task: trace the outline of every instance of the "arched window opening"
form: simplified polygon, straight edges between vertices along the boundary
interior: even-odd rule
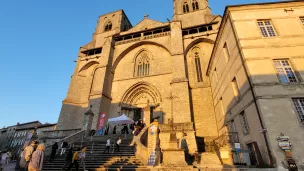
[[[109,22],[105,25],[105,29],[103,30],[107,31],[110,31],[112,28],[112,24],[113,23]]]
[[[198,10],[199,10],[199,5],[197,1],[195,0],[192,2],[192,5],[193,11]]]
[[[150,64],[149,62],[150,60],[148,56],[147,52],[143,52],[139,55],[138,59],[137,68],[137,76],[139,77],[144,76],[148,76],[150,73]]]
[[[200,57],[199,48],[195,48],[194,51],[194,59],[196,71],[197,82],[203,82],[203,79],[201,66]]]
[[[183,11],[184,13],[188,13],[189,11],[189,6],[187,2],[184,2],[183,7]]]

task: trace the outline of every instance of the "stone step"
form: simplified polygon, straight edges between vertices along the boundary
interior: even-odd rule
[[[89,160],[84,162],[86,162],[86,163],[90,164],[94,163],[92,164],[97,163],[108,163],[106,164],[111,163],[127,163],[140,164],[138,165],[142,164],[140,160],[130,160],[126,161],[112,160]],[[62,164],[66,162],[62,160],[62,161],[50,162],[46,162],[43,164],[47,165]]]
[[[86,170],[91,171],[150,171],[150,169],[148,168],[124,168],[120,169],[114,168],[92,168],[94,169],[90,168],[86,168]],[[43,171],[58,171],[58,168],[50,168],[48,169],[43,169]],[[70,170],[75,171],[77,170],[74,168]],[[81,170],[80,168],[79,170]]]
[[[91,137],[84,138],[82,142],[80,141],[73,143],[73,149],[80,148],[83,146],[87,146],[86,159],[85,161],[86,165],[86,170],[107,170],[111,171],[118,170],[123,170],[127,171],[136,170],[142,171],[151,170],[146,168],[145,164],[139,159],[135,157],[135,150],[133,146],[130,146],[133,137],[128,135],[127,139],[123,139],[120,148],[120,152],[116,152],[112,153],[113,148],[113,144],[111,144],[111,149],[109,154],[102,153],[107,149],[105,145],[108,135],[104,137],[93,137],[91,142]],[[51,171],[60,170],[65,163],[65,159],[68,152],[66,149],[66,153],[61,156],[57,155],[53,161],[51,162],[46,161],[44,165],[44,171]],[[114,136],[116,137],[111,136],[111,143],[114,143],[118,136]],[[57,153],[61,153],[59,149]],[[80,170],[84,170],[81,167]],[[76,169],[71,169],[74,170]]]

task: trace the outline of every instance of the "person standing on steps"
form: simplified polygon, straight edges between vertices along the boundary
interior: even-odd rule
[[[62,170],[64,170],[69,166],[72,164],[73,153],[73,149],[72,146],[69,150],[65,159],[65,163],[63,167],[62,166]]]
[[[120,147],[119,149],[121,142],[122,144],[122,139],[120,135],[116,142],[117,153],[118,152],[120,152]]]
[[[32,157],[29,164],[28,169],[28,171],[42,171],[44,160],[44,154],[45,148],[44,144],[39,144],[36,150],[32,155]]]
[[[60,153],[61,157],[66,151],[67,146],[68,148],[68,144],[65,140],[63,143],[62,141],[61,148],[61,155]]]
[[[51,161],[55,159],[55,157],[56,153],[58,148],[58,146],[57,142],[55,142],[52,147],[52,150],[51,155],[49,161],[49,162],[53,162]]]
[[[85,160],[87,147],[85,145],[81,150],[81,152],[79,156],[80,160],[80,166],[82,166],[84,171],[85,171]]]
[[[110,144],[111,146],[110,138],[111,137],[109,137],[106,142],[106,148],[104,152],[103,152],[104,154],[107,150],[108,155],[110,151]]]
[[[75,164],[76,171],[80,170],[79,169],[79,162],[78,164],[79,157],[79,153],[81,153],[81,149],[79,147],[76,152],[75,152],[73,156],[71,165],[67,168],[67,170],[71,170],[71,169]]]
[[[113,129],[113,135],[116,135],[116,124]]]
[[[129,134],[129,132],[127,124],[124,124],[124,133]]]

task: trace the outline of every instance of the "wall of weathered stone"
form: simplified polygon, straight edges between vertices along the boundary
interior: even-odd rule
[[[111,112],[110,112],[113,117],[119,115],[120,109],[119,103],[120,103],[124,95],[130,87],[139,82],[145,82],[150,84],[160,93],[161,97],[161,102],[160,107],[165,114],[165,117],[167,115],[171,116],[171,103],[169,99],[166,98],[170,96],[171,89],[170,84],[172,77],[172,64],[171,66],[172,60],[170,53],[166,50],[160,47],[153,45],[143,45],[133,49],[122,58],[119,63],[115,70],[115,72],[111,96],[112,96]],[[135,72],[136,64],[136,58],[138,53],[143,50],[150,53],[150,75],[145,77],[137,77]],[[144,107],[141,105],[148,105],[146,104],[138,104],[137,108],[138,107]],[[146,100],[150,99],[148,97]],[[147,102],[141,101],[147,103]]]
[[[247,77],[244,65],[242,63],[241,54],[238,48],[237,40],[233,33],[234,32],[230,20],[224,19],[221,32],[219,34],[218,40],[216,43],[215,47],[209,68],[209,75],[211,83],[213,101],[218,130],[220,136],[226,132],[235,132],[241,144],[241,149],[247,150],[247,143],[257,142],[261,154],[267,154],[266,144],[262,133],[258,132],[261,128],[257,112],[252,94]],[[248,121],[249,129],[249,134],[244,134],[243,131],[244,130],[240,115],[243,111]],[[234,77],[238,86],[238,93],[236,95],[232,86],[232,81]],[[225,42],[230,56],[228,60],[225,58],[224,51],[224,46]],[[268,155],[262,155],[263,160],[265,163],[269,163]]]

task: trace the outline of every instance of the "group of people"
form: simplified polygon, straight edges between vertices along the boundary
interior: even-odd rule
[[[2,166],[3,165],[8,164],[10,161],[12,156],[11,152],[7,151],[8,152],[0,152],[0,157],[2,158],[0,158]]]
[[[83,170],[85,170],[85,159],[87,147],[85,146],[81,148],[77,148],[75,152],[73,154],[73,148],[71,147],[68,152],[65,159],[65,163],[63,167],[62,166],[62,170],[71,170],[74,166],[77,171],[78,171],[80,166],[82,166]],[[54,160],[57,153],[58,148],[58,144],[59,143],[55,142],[52,147],[52,151],[50,157],[49,162],[51,162]],[[68,147],[69,146],[67,142],[66,143],[65,141],[61,143],[61,149],[60,156],[62,156],[66,151]]]
[[[19,166],[21,171],[41,171],[43,167],[44,157],[45,145],[42,143],[38,144],[40,143],[37,141],[32,141],[30,145],[24,148],[20,155],[20,157]]]
[[[140,132],[145,126],[145,122],[144,124],[143,120],[139,119],[141,120],[135,122],[135,123],[131,125],[133,132],[132,130],[133,135],[137,136]]]
[[[55,142],[52,147],[51,155],[49,161],[52,162],[52,161],[55,157],[58,149],[58,144],[59,143]],[[68,148],[68,143],[65,141],[64,140],[61,144],[61,149],[60,156],[61,156],[65,153],[67,148]]]
[[[62,170],[71,170],[74,166],[76,170],[77,171],[78,171],[81,165],[84,171],[85,169],[85,160],[87,147],[85,146],[81,148],[77,148],[77,149],[73,154],[73,150],[72,146],[69,150],[65,159],[65,163],[63,167],[62,166]]]
[[[106,148],[104,152],[102,153],[106,153],[107,151],[108,155],[110,153],[111,143],[111,137],[108,137],[107,141],[106,142]],[[120,152],[120,146],[122,142],[122,138],[123,137],[119,136],[115,143],[116,151],[119,152]],[[115,149],[114,150],[115,152]]]
[[[121,130],[121,135],[124,134],[129,134],[129,128],[131,129],[132,130],[132,134],[136,136],[138,135],[141,130],[145,127],[145,124],[141,118],[140,120],[135,122],[132,125],[131,123],[128,129],[128,127],[127,124],[123,124],[123,126]],[[113,135],[116,135],[116,124],[113,129]]]

